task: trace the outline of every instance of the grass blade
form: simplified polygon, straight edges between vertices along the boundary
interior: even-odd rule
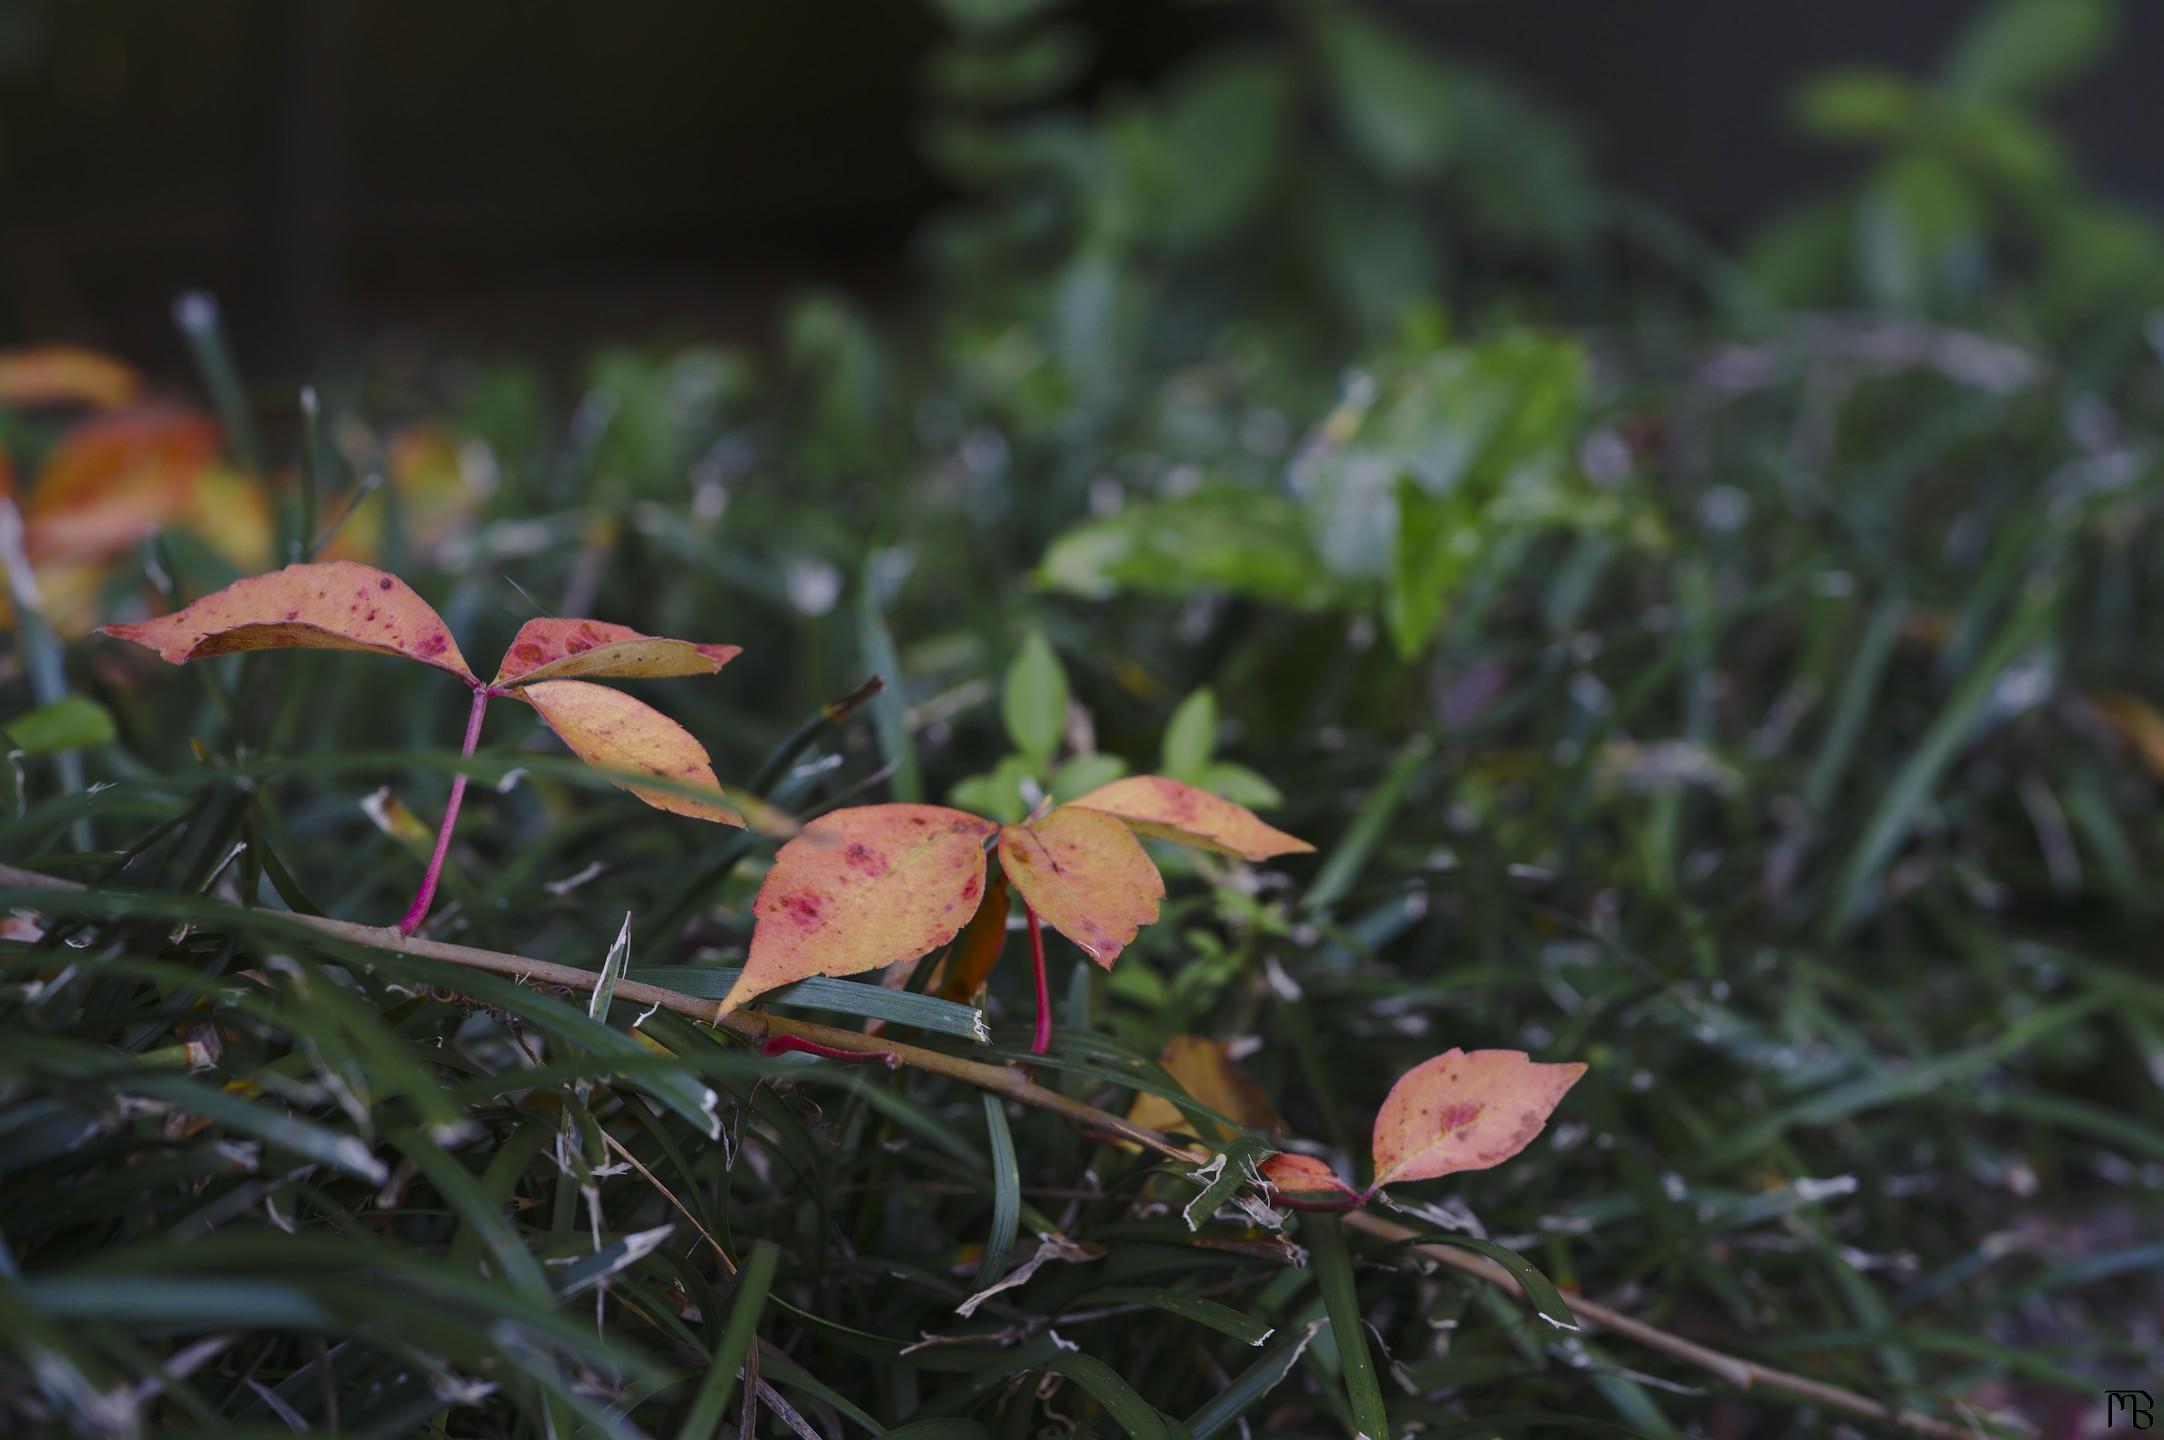
[[[1343,1378],[1357,1429],[1368,1440],[1387,1440],[1392,1435],[1377,1374],[1371,1357],[1342,1226],[1335,1215],[1319,1214],[1307,1216],[1300,1235],[1308,1242],[1334,1340],[1340,1359]]]
[[[677,1433],[677,1440],[704,1440],[718,1433],[734,1392],[739,1372],[751,1347],[779,1257],[779,1248],[772,1240],[760,1240],[746,1259],[731,1301],[730,1312],[709,1369],[693,1403]]]

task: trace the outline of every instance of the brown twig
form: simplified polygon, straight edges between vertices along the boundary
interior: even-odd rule
[[[871,1057],[891,1056],[901,1065],[950,1078],[1059,1115],[1084,1130],[1122,1139],[1182,1162],[1192,1162],[1191,1150],[1163,1134],[1034,1083],[1020,1068],[983,1063],[858,1032],[791,1020],[745,1008],[717,1017],[717,1003],[650,984],[619,980],[614,994],[630,1003],[659,1006],[734,1034],[759,1047],[789,1037],[827,1049]],[[1974,1440],[1978,1429],[1886,1405],[1863,1394],[1711,1349],[1579,1296],[1571,1296],[1570,1309],[1582,1321],[1711,1374],[1736,1389],[1774,1389],[1848,1415],[1943,1440]],[[255,911],[251,918],[288,923],[347,943],[449,963],[526,981],[588,991],[600,980],[598,973],[518,955],[408,936],[395,929],[292,913]],[[1441,1245],[1415,1245],[1415,1253],[1523,1298],[1522,1290],[1502,1266],[1467,1251]],[[77,882],[0,864],[0,890],[82,891]],[[1343,1223],[1385,1241],[1404,1242],[1419,1232],[1369,1212],[1348,1214]]]

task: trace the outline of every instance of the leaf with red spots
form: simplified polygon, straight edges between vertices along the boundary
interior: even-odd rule
[[[1463,1051],[1455,1048],[1419,1065],[1399,1079],[1383,1103],[1373,1131],[1373,1187],[1489,1168],[1521,1152],[1540,1132],[1554,1109],[1587,1068],[1583,1063],[1551,1064],[1532,1062],[1524,1052],[1504,1050]]]
[[[717,644],[701,644],[644,635],[627,627],[595,620],[542,618],[527,621],[506,651],[494,682],[503,687],[528,685],[543,680],[577,677],[658,678],[713,674],[742,652],[737,646]]]
[[[1127,827],[1111,815],[1070,805],[1061,807],[1038,820],[1001,829],[1000,860],[1008,879],[1041,919],[1079,946],[1098,964],[1108,969],[1143,924],[1154,922],[1165,890],[1161,875]]]
[[[474,678],[442,618],[404,582],[381,570],[351,562],[291,565],[281,570],[240,580],[174,613],[150,621],[104,626],[102,633],[143,645],[173,664],[219,655],[272,648],[302,648],[364,651],[417,660],[474,682]]]
[[[50,406],[85,405],[100,409],[113,409],[132,403],[142,386],[139,374],[124,362],[89,349],[65,344],[0,351],[0,405],[24,409]]]
[[[1200,789],[1162,776],[1136,776],[1112,782],[1070,802],[1068,806],[1114,815],[1145,836],[1256,861],[1284,854],[1311,852],[1314,846],[1267,824],[1247,808]]]
[[[635,698],[604,686],[573,680],[555,680],[527,686],[511,693],[531,704],[553,731],[587,764],[611,772],[648,775],[712,794],[706,795],[642,785],[623,777],[614,781],[650,805],[669,812],[742,828],[745,819],[725,801],[705,747],[678,723]]]
[[[993,823],[946,807],[916,804],[884,804],[836,811],[812,821],[778,851],[753,905],[756,924],[744,971],[720,1007],[723,1014],[768,989],[812,976],[855,974],[921,956],[952,939],[979,909],[986,873],[984,842],[996,829]]]
[[[1288,1152],[1281,1152],[1268,1158],[1260,1167],[1263,1178],[1274,1189],[1293,1199],[1358,1199],[1358,1192],[1340,1180],[1326,1163],[1314,1157]]]

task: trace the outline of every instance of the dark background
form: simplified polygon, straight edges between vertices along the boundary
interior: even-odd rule
[[[563,347],[663,326],[756,340],[782,294],[816,279],[880,300],[906,275],[913,226],[945,197],[914,149],[920,62],[943,32],[930,10],[897,0],[697,6],[453,5],[404,0],[198,0],[170,6],[0,0],[0,340],[76,338],[161,366],[180,360],[167,311],[176,291],[202,285],[222,297],[251,365],[304,369],[337,343],[422,326],[437,343]],[[1791,138],[1782,101],[1799,72],[1846,59],[1923,70],[1972,8],[1963,0],[1815,0],[1810,5],[1701,0],[1392,1],[1381,8],[1454,54],[1493,64],[1564,107],[1590,137],[1601,172],[1724,239],[1804,184],[1841,173],[1846,158]],[[2109,192],[2164,203],[2153,147],[2164,107],[2155,78],[2164,59],[2164,6],[2126,6],[2112,59],[2056,109],[2089,173]],[[1276,11],[1256,5],[1099,0],[1071,12],[1097,39],[1083,98],[1147,81],[1216,36],[1276,24]]]

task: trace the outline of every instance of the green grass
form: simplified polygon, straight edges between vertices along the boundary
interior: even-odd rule
[[[1269,819],[1320,847],[1241,882],[1168,856],[1165,914],[1107,975],[1053,940],[1061,1028],[1039,1083],[1122,1114],[1172,1032],[1249,1040],[1246,1068],[1292,1126],[1355,1176],[1376,1105],[1404,1069],[1456,1044],[1591,1064],[1540,1142],[1498,1170],[1402,1188],[1417,1230],[1467,1225],[1516,1254],[1547,1312],[1587,1299],[1738,1355],[1939,1415],[2063,1420],[2164,1372],[2164,983],[2153,974],[2163,784],[2096,701],[2110,691],[2163,700],[2164,389],[2123,308],[2081,309],[2019,203],[1977,222],[1978,263],[1904,299],[1832,271],[1716,257],[1675,228],[1543,170],[1578,228],[1541,240],[1496,169],[1382,188],[1375,203],[1477,185],[1492,208],[1448,220],[1453,268],[1371,314],[1403,215],[1300,240],[1256,207],[1216,221],[1149,205],[1146,133],[1180,151],[1224,76],[1180,79],[1069,137],[1092,156],[1048,210],[1036,176],[986,182],[931,236],[932,271],[906,313],[876,322],[829,298],[798,308],[779,364],[665,344],[610,353],[568,385],[520,362],[331,376],[320,435],[210,352],[207,395],[258,409],[251,444],[310,456],[307,511],[383,506],[384,552],[485,656],[541,605],[747,650],[724,674],[651,693],[711,749],[719,775],[800,816],[868,800],[994,793],[1010,753],[1041,748],[1053,717],[1002,718],[1007,666],[1041,632],[1106,755],[1241,767],[1283,791]],[[61,711],[7,775],[0,857],[92,888],[6,895],[44,934],[0,942],[0,1428],[26,1434],[672,1435],[801,1422],[819,1436],[1219,1435],[1508,1434],[1831,1434],[1832,1413],[1761,1386],[1747,1394],[1628,1335],[1565,1331],[1481,1282],[1327,1219],[1260,1230],[1167,1164],[935,1075],[770,1058],[680,1017],[348,943],[279,919],[286,909],[388,925],[421,866],[361,805],[381,785],[432,820],[448,786],[461,699],[429,673],[366,656],[279,654],[168,669],[95,638],[56,644],[30,626],[0,684],[9,723],[65,688],[111,715],[71,740]],[[629,981],[721,995],[774,842],[645,809],[502,705],[489,721],[431,935],[598,971],[630,912]],[[824,1024],[908,1026],[911,1043],[995,1064],[1027,1060],[1027,956],[1012,936],[977,1038],[969,1007],[832,980],[777,999]],[[359,482],[395,425],[424,417],[488,452],[497,486],[448,540]],[[144,564],[191,596],[234,568],[178,529],[114,562],[104,603],[157,609]],[[1263,58],[1317,117],[1373,49],[1308,36],[1289,18]],[[1349,206],[1381,162],[1318,118],[1259,196],[1310,181]],[[1105,536],[1171,502],[1207,520],[1201,570],[1106,561]],[[1428,508],[1396,482],[1493,419]],[[1084,1247],[960,1316],[957,1305],[1030,1261],[1048,1231]],[[1165,731],[1199,688],[1223,717],[1212,749]],[[28,474],[58,422],[8,415],[0,430]],[[2016,381],[1963,369],[1926,341],[2026,359]],[[1841,194],[1811,213],[1884,239],[1869,198]],[[1454,84],[1465,122],[1518,114],[1508,92]],[[1469,552],[1397,555],[1432,523]],[[822,712],[876,671],[885,692]],[[987,130],[1026,149],[1027,114]]]

